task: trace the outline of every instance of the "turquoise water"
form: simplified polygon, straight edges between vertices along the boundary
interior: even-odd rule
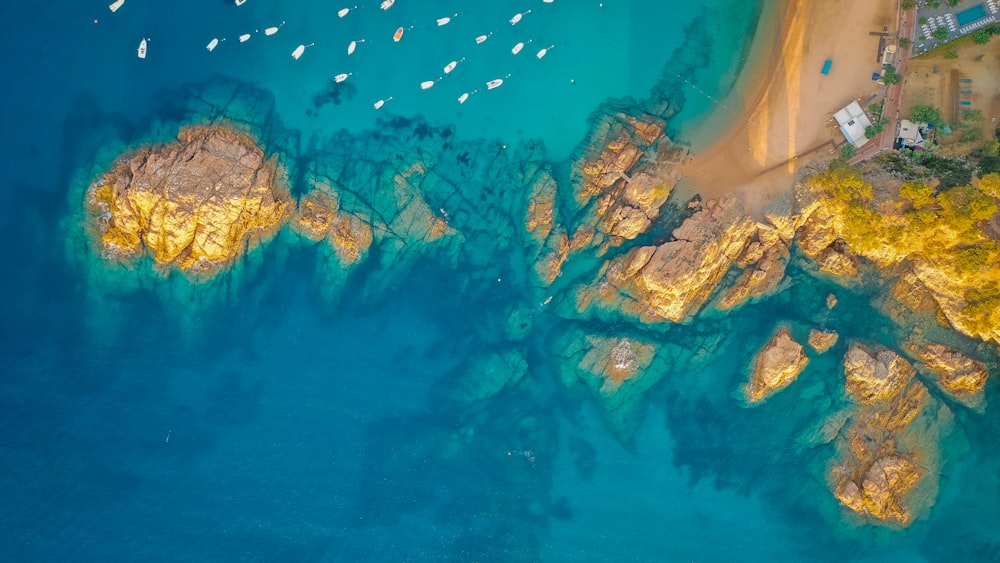
[[[977,20],[983,18],[987,15],[986,7],[982,4],[978,5],[955,14],[959,26],[964,26]]]
[[[1,326],[0,553],[9,561],[227,560],[347,561],[994,560],[1000,556],[1000,458],[996,417],[955,408],[958,430],[943,444],[947,456],[934,509],[904,532],[859,525],[845,517],[823,482],[830,449],[800,447],[799,436],[841,404],[838,358],[851,338],[891,342],[894,328],[871,304],[867,290],[849,291],[792,267],[789,288],[776,298],[679,327],[577,317],[564,301],[543,307],[525,272],[531,267],[518,234],[524,196],[515,178],[524,162],[548,165],[561,180],[599,105],[610,97],[646,98],[652,90],[671,102],[669,129],[680,130],[697,122],[713,104],[678,79],[678,75],[721,97],[736,75],[759,7],[734,0],[687,2],[420,3],[400,1],[388,12],[360,8],[341,20],[330,2],[175,2],[130,1],[114,16],[100,2],[55,10],[20,4],[0,7],[4,21],[19,23],[2,40],[5,167],[0,172]],[[464,191],[460,202],[426,187],[430,207],[447,206],[468,239],[458,256],[446,248],[393,262],[387,250],[345,280],[326,269],[323,252],[280,235],[210,287],[191,287],[178,278],[112,270],[82,250],[77,220],[82,188],[120,149],[146,138],[167,136],[179,122],[219,115],[243,120],[300,172],[316,162],[385,161],[421,150],[464,155],[483,167],[440,169],[441,176]],[[564,338],[577,334],[612,335],[657,342],[664,355],[650,370],[658,380],[625,414],[609,414],[585,386],[564,383]],[[738,397],[748,364],[779,322],[800,328],[821,323],[842,333],[839,345],[811,364],[794,385],[757,409],[745,409]],[[524,378],[478,400],[485,357],[512,351],[527,361]],[[592,277],[594,262],[570,263],[553,294]],[[504,86],[457,105],[457,93],[511,72]],[[447,60],[468,57],[453,74],[426,92],[418,88]],[[278,34],[238,44],[237,34],[285,20]],[[338,72],[354,72],[344,89],[318,99]],[[133,49],[141,37],[150,37],[149,57],[138,62]],[[398,25],[415,25],[398,45],[386,39]],[[344,49],[349,38],[367,39],[349,59]],[[289,57],[296,44],[314,42],[298,62]],[[509,45],[529,38],[535,41],[515,58]],[[229,38],[210,54],[203,46],[214,36]],[[831,291],[841,300],[831,313],[823,305]],[[433,20],[457,12],[460,16],[440,29]],[[512,335],[512,311],[527,321]],[[478,46],[470,37],[495,30],[488,41]],[[294,175],[293,192],[305,191],[302,176]],[[371,102],[394,95],[379,113]],[[516,27],[506,20],[531,8]],[[533,52],[556,44],[542,60]]]

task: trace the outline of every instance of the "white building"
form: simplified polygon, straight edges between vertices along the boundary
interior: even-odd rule
[[[900,127],[898,137],[900,146],[908,148],[922,147],[924,140],[919,130],[919,125],[903,118],[900,123]]]
[[[859,149],[870,140],[865,136],[866,127],[873,125],[857,101],[854,101],[833,115],[836,120],[847,141]]]

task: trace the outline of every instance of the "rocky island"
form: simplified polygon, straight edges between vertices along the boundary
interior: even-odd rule
[[[273,237],[291,215],[293,204],[277,156],[267,156],[250,135],[224,125],[185,126],[178,132],[176,142],[146,146],[122,155],[109,170],[96,179],[87,192],[88,229],[92,231],[101,254],[111,260],[130,264],[148,256],[159,270],[166,272],[174,268],[186,273],[210,276],[217,274],[258,244]]]

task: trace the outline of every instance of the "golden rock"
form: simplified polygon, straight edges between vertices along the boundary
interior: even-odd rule
[[[858,343],[853,343],[843,361],[846,377],[845,389],[860,403],[866,405],[891,398],[903,389],[915,373],[911,365],[899,355],[889,350],[881,350],[874,354]]]
[[[744,388],[745,397],[749,403],[756,403],[791,384],[806,366],[809,360],[803,352],[803,347],[792,339],[787,328],[782,327],[764,348],[760,352],[755,361],[753,372],[749,381]]]
[[[986,365],[982,362],[972,359],[959,351],[937,343],[919,344],[911,341],[906,346],[907,351],[913,354],[922,362],[922,366],[937,376],[940,387],[947,392],[957,398],[967,398],[982,392],[988,379],[988,373]]]
[[[176,142],[144,147],[121,156],[108,171],[93,183],[87,193],[89,228],[98,238],[103,256],[128,263],[149,254],[159,268],[173,268],[210,276],[230,265],[247,251],[275,234],[290,216],[292,203],[285,180],[279,173],[277,157],[266,158],[264,152],[249,135],[224,125],[186,127],[180,130]]]
[[[818,353],[822,354],[829,350],[833,346],[835,345],[839,337],[838,333],[834,331],[822,331],[811,329],[808,338],[808,342],[813,349]]]
[[[652,316],[680,323],[700,308],[756,233],[756,223],[748,216],[739,200],[729,194],[719,200],[708,201],[704,208],[685,220],[673,234],[673,240],[656,247],[640,247],[632,249],[628,254],[611,262],[607,276],[609,282],[647,308]]]

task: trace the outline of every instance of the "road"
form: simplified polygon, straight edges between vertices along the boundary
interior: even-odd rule
[[[893,147],[900,117],[900,108],[903,92],[906,82],[905,78],[909,59],[909,49],[905,55],[898,49],[897,72],[903,79],[900,84],[885,87],[883,116],[884,126],[883,132],[873,138],[858,151],[857,155],[850,160],[850,164],[857,164]],[[903,11],[897,2],[897,44],[899,37],[906,37],[913,41],[917,22],[916,9]]]

